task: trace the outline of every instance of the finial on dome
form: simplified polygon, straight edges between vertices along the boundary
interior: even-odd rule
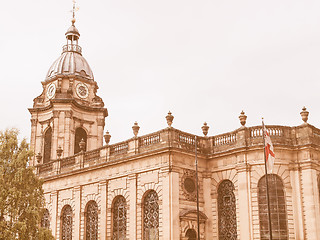
[[[79,10],[79,7],[76,7],[76,0],[73,0],[73,4],[72,15],[72,20],[71,20],[73,27],[75,22],[76,21],[75,16],[75,12]]]
[[[78,30],[75,26],[76,19],[75,18],[75,12],[79,10],[79,7],[76,7],[76,2],[77,1],[73,0],[73,8],[71,12],[72,12],[72,18],[71,20],[72,24],[69,28],[65,34],[67,39],[71,41],[71,45],[77,45],[77,42],[80,36],[80,34]]]

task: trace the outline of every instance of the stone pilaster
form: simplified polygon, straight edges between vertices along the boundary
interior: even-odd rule
[[[173,210],[172,209],[172,190],[173,186],[171,178],[172,178],[169,167],[161,169],[161,173],[159,177],[163,178],[162,179],[162,189],[163,193],[162,198],[162,239],[160,233],[160,239],[166,240],[167,239],[173,239],[171,236],[173,235],[172,231],[174,231],[173,228],[173,215],[171,214]]]
[[[310,240],[315,240],[320,239],[319,206],[319,197],[317,183],[317,173],[314,165],[311,161],[307,161],[301,164],[301,180],[303,200],[303,206],[305,229],[306,234],[305,239]]]
[[[108,186],[108,182],[106,181],[102,181],[100,182],[99,183],[99,189],[101,201],[100,223],[99,222],[100,230],[100,239],[102,240],[106,240],[107,234],[106,228],[107,222],[107,200]]]
[[[51,155],[51,159],[57,159],[57,154],[56,150],[58,149],[58,143],[59,125],[59,118],[60,112],[56,110],[54,110],[53,113],[53,129],[52,142]]]
[[[103,137],[104,133],[105,119],[103,118],[98,118],[97,121],[97,147],[102,147],[103,145]]]
[[[136,228],[137,230],[137,214],[136,216],[137,210],[136,212],[137,206],[137,178],[136,174],[131,174],[133,175],[129,175],[129,199],[130,203],[129,214],[129,224],[128,226],[129,230],[129,234],[128,239],[135,239],[137,238],[136,234],[137,234]]]
[[[32,118],[31,121],[31,132],[30,145],[32,150],[34,151],[35,155],[37,154],[36,149],[37,151],[35,144],[37,128],[37,124],[38,120]],[[35,166],[37,164],[35,156],[33,157],[33,161],[31,161],[31,166]]]
[[[74,236],[76,240],[80,240],[80,235],[81,217],[81,186],[76,186],[78,187],[74,187],[74,195],[75,205],[74,222]]]
[[[51,227],[52,233],[55,238],[57,237],[57,232],[58,216],[58,191],[54,191],[50,193],[52,194],[51,195],[52,208],[51,225],[50,223]]]
[[[65,111],[65,116],[64,123],[65,121],[64,132],[64,150],[65,154],[64,155],[65,157],[73,155],[73,151],[72,153],[70,147],[71,129],[70,123],[71,124],[72,111]]]
[[[213,216],[212,211],[212,207],[211,188],[211,183],[212,185],[211,178],[211,173],[207,172],[203,174],[203,181],[204,207],[204,212],[208,218],[206,222],[205,232],[205,236],[208,238],[213,235],[212,228],[213,230],[212,222]]]
[[[290,171],[290,180],[292,184],[292,195],[296,197],[292,197],[293,205],[294,222],[295,234],[295,239],[304,239],[305,235],[304,234],[303,223],[304,221],[303,214],[301,188],[300,170],[298,166],[294,166]]]
[[[236,167],[238,179],[238,198],[239,214],[238,219],[239,217],[239,223],[238,227],[240,231],[240,239],[253,239],[252,224],[251,198],[250,179],[250,167],[247,163],[243,162],[242,163],[238,163]]]

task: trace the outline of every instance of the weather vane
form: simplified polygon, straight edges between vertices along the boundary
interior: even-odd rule
[[[72,12],[72,17],[73,17],[72,21],[74,24],[75,20],[75,12],[79,10],[79,7],[76,7],[76,0],[73,0],[73,9],[69,12]]]

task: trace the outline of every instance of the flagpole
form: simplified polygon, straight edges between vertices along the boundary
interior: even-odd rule
[[[264,150],[263,148],[264,154],[265,172],[266,188],[267,198],[268,216],[268,220],[269,230],[270,240],[272,240],[272,232],[271,219],[270,206],[269,191],[268,180],[267,163],[266,158],[266,154],[265,147],[266,149],[265,142],[265,126],[262,117],[262,122],[263,136],[263,140]]]
[[[197,236],[198,236],[197,239],[200,240],[200,227],[199,210],[199,195],[198,174],[198,168],[197,151],[197,136],[195,136],[195,157],[196,173],[196,187],[197,203],[197,229],[198,227]]]

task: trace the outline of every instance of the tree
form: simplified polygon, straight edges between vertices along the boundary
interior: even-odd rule
[[[49,229],[46,229],[40,226],[41,214],[43,210],[44,202],[44,198],[42,186],[42,180],[37,177],[34,173],[34,168],[27,166],[33,154],[25,138],[19,144],[18,135],[18,130],[14,129],[9,129],[11,130],[0,131],[0,239],[10,240],[12,239],[31,240],[35,239],[40,240],[54,239]]]

